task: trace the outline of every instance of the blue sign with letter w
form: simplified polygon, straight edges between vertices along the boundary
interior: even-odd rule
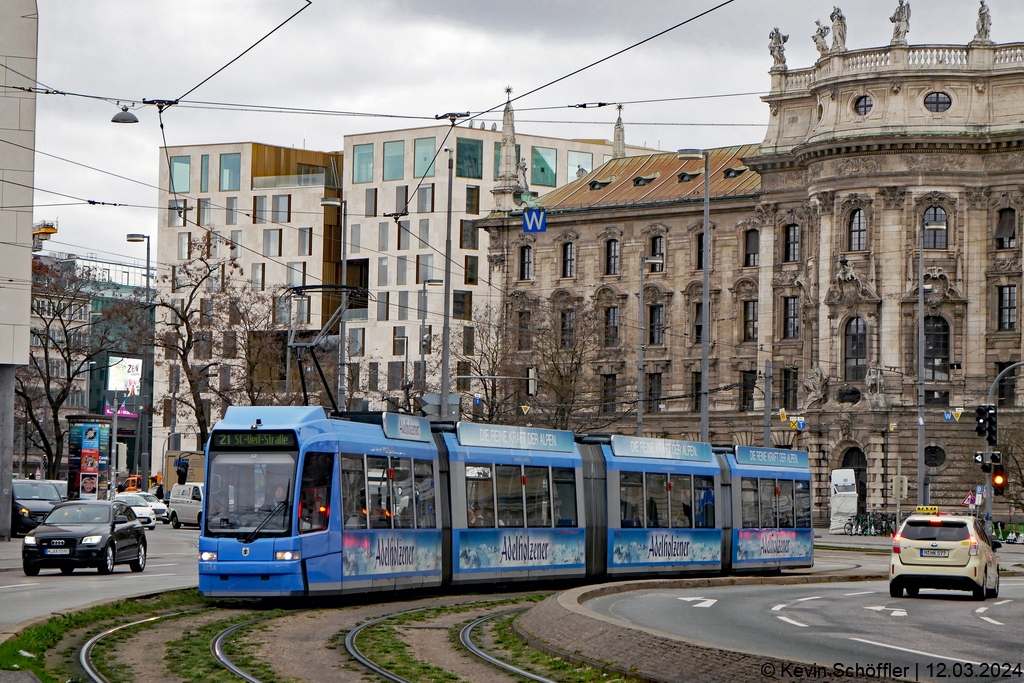
[[[525,233],[536,232],[546,232],[546,214],[544,210],[540,209],[525,209],[523,213],[523,230]]]

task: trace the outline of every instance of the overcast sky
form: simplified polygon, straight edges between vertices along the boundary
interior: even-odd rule
[[[458,110],[480,112],[503,102],[505,85],[522,94],[714,6],[720,0],[571,0],[372,0],[361,2],[314,0],[312,6],[186,99],[423,116]],[[179,98],[303,5],[303,0],[167,0],[127,3],[122,0],[39,0],[39,81],[54,89],[133,101]],[[611,139],[615,108],[521,111],[533,107],[761,91],[769,87],[767,34],[774,25],[790,36],[786,54],[791,68],[809,67],[817,55],[811,40],[815,18],[827,24],[833,0],[735,0],[731,4],[640,47],[517,102],[517,131],[562,137]],[[94,200],[154,206],[161,139],[155,108],[136,109],[140,125],[109,124],[118,108],[102,100],[39,95],[36,149],[142,181],[133,183],[37,154],[36,187]],[[169,145],[253,141],[327,151],[342,149],[344,134],[418,126],[416,120],[267,113],[244,113],[175,107],[163,115]],[[755,96],[627,106],[623,113],[627,143],[670,149],[749,143],[761,141],[768,108]],[[143,257],[145,248],[123,242],[126,232],[156,233],[156,209],[45,205],[69,201],[37,190],[35,220],[59,219],[60,231],[50,248],[108,258]],[[972,0],[913,0],[910,43],[966,44],[974,35],[978,4]],[[889,44],[895,0],[844,0],[850,50]],[[1024,5],[1019,0],[990,0],[996,42],[1024,41]],[[752,127],[649,125],[640,124],[721,123],[759,124]]]

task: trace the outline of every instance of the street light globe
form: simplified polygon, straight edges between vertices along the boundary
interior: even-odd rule
[[[127,242],[138,243],[146,241],[149,237],[144,234],[135,233],[129,234],[126,237]]]
[[[128,111],[128,106],[122,104],[121,111],[114,115],[110,122],[129,124],[138,123],[139,121],[135,115]]]

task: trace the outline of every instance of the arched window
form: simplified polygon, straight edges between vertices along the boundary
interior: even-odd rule
[[[941,316],[926,316],[924,322],[925,338],[924,361],[924,371],[923,376],[924,380],[941,381],[949,381],[950,336],[948,323]]]
[[[755,267],[759,265],[759,231],[755,229],[746,230],[745,237],[744,262],[744,267]]]
[[[533,280],[533,251],[532,246],[528,245],[520,246],[519,254],[520,258],[519,263],[519,280]]]
[[[866,378],[867,338],[866,324],[862,318],[856,317],[847,322],[845,334],[845,371],[844,375],[846,381],[856,381]]]
[[[860,251],[867,249],[867,226],[866,217],[862,209],[855,209],[850,216],[848,230],[848,247],[850,251]]]
[[[656,235],[651,238],[650,245],[650,256],[664,259],[665,254],[664,243],[664,235]],[[650,272],[664,272],[664,261],[660,263],[654,262],[650,263]]]
[[[574,278],[576,274],[575,261],[575,246],[573,242],[566,242],[562,247],[562,258],[561,277],[566,278]]]
[[[619,241],[616,239],[609,239],[606,243],[606,248],[605,275],[619,275]]]
[[[995,231],[996,249],[1010,249],[1016,247],[1016,211],[1012,208],[1000,209],[998,216],[998,223]]]
[[[923,223],[925,227],[924,232],[924,249],[943,249],[947,248],[947,215],[944,209],[940,207],[929,207],[924,214]]]

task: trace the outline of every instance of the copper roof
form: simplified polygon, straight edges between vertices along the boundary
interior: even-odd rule
[[[704,194],[703,159],[681,159],[674,153],[659,153],[613,159],[573,182],[552,191],[539,199],[538,204],[549,211],[655,204],[702,199]],[[746,166],[741,159],[758,154],[759,144],[710,149],[711,198],[757,195],[761,188],[760,175]]]

